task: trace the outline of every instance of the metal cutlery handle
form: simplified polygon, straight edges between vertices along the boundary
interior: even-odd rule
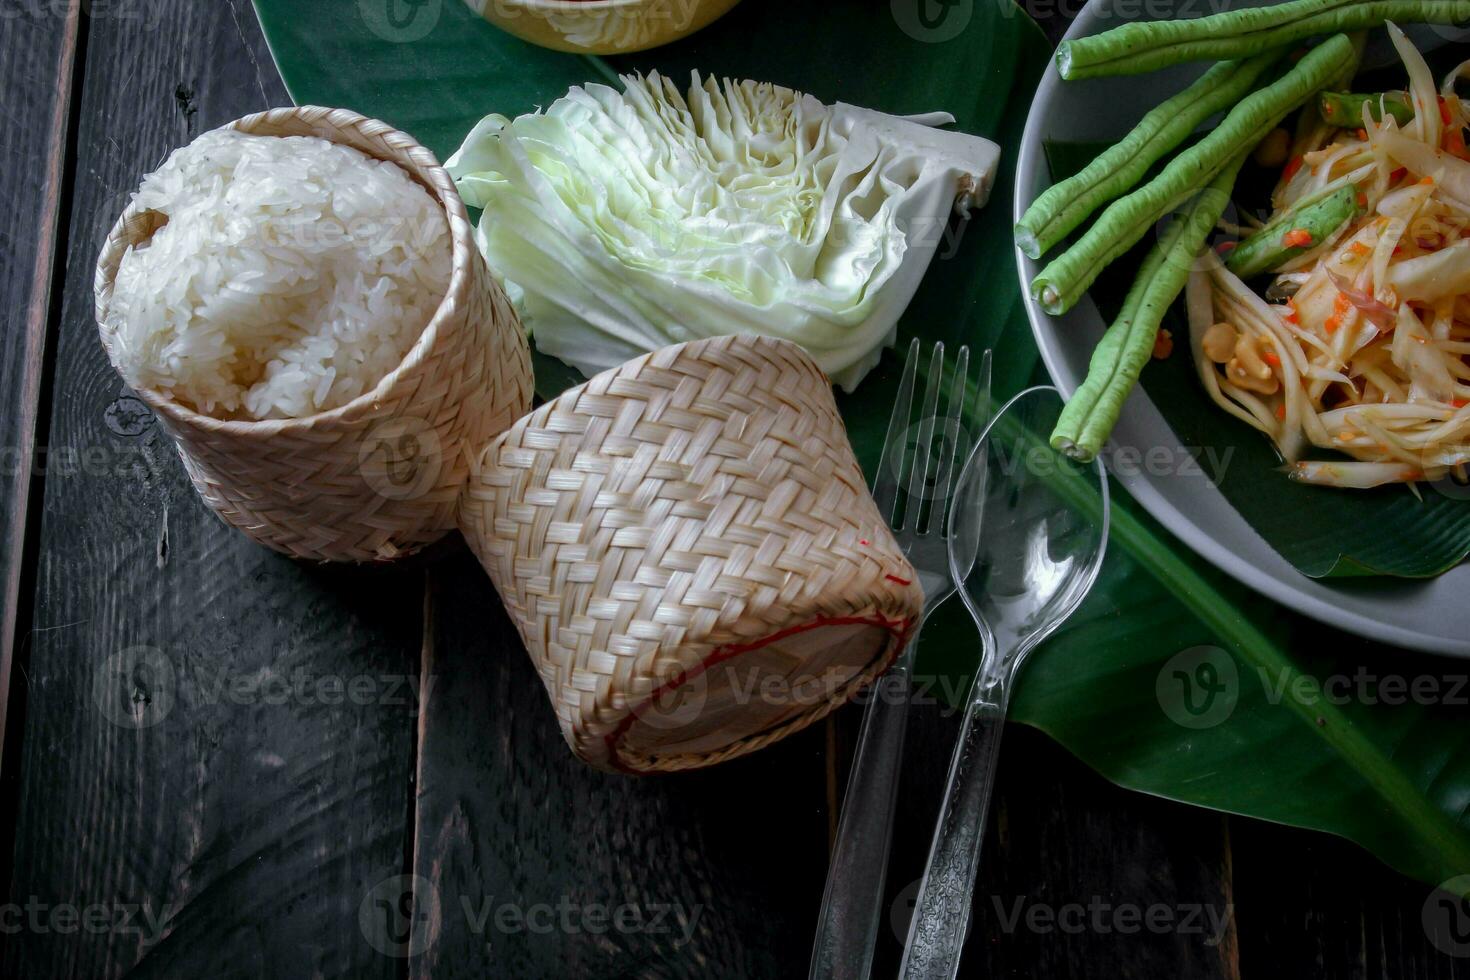
[[[917,628],[894,666],[877,681],[864,714],[853,765],[842,805],[841,816],[825,889],[809,975],[810,980],[866,980],[871,969],[877,932],[880,926],[884,888],[910,699],[911,670],[918,639]]]
[[[1009,684],[1003,681],[983,689],[977,684],[969,702],[952,761],[940,817],[916,901],[900,973],[901,980],[952,980],[957,974],[972,910],[972,900],[1009,697]]]

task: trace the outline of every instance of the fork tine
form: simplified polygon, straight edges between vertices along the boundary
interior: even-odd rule
[[[959,451],[959,437],[968,387],[969,347],[961,346],[952,377],[949,408],[944,421],[943,441],[940,448],[943,453],[935,483],[933,503],[930,509],[926,526],[922,531],[943,534],[947,531],[947,518],[951,503],[951,484]],[[982,358],[982,370],[989,363]]]
[[[902,462],[905,449],[904,438],[908,425],[920,346],[920,341],[916,338],[911,341],[906,358],[899,389],[895,399],[877,471],[873,484],[873,495],[884,521],[892,523]]]
[[[936,341],[931,355],[924,402],[920,418],[918,440],[909,477],[902,528],[918,530],[918,520],[929,477],[930,449],[942,380],[944,360],[944,344]]]
[[[978,434],[988,425],[994,413],[994,408],[991,401],[993,349],[986,349],[983,354],[976,381],[977,389],[977,397],[974,423]]]
[[[986,430],[994,415],[995,407],[991,399],[993,350],[988,349],[983,352],[976,378],[976,398],[972,421],[977,439]],[[971,478],[979,489],[970,491],[974,495],[971,499],[983,499],[987,476],[988,455],[981,453],[976,458],[976,467]],[[951,525],[950,515],[946,513],[943,527],[947,535]],[[965,462],[968,462],[969,452],[975,450],[976,446],[969,446]]]

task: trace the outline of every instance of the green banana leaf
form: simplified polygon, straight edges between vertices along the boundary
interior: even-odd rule
[[[1184,445],[1216,447],[1215,454],[1200,456],[1200,464],[1233,505],[1275,550],[1311,578],[1375,575],[1422,578],[1440,575],[1470,556],[1470,490],[1448,478],[1421,487],[1419,497],[1401,485],[1358,491],[1316,487],[1290,481],[1274,448],[1262,435],[1218,409],[1205,393],[1187,357],[1176,357],[1146,368],[1143,386]],[[1176,309],[1167,325],[1177,339],[1188,338],[1188,323]],[[1312,458],[1334,458],[1336,454],[1320,453]]]
[[[1303,573],[1312,577],[1379,575],[1415,578],[1438,576],[1470,555],[1470,490],[1446,479],[1422,488],[1418,497],[1404,487],[1383,487],[1368,491],[1337,490],[1292,483],[1283,473],[1281,460],[1267,438],[1215,407],[1199,383],[1187,355],[1149,363],[1140,381],[1183,445],[1212,448],[1213,452],[1198,455],[1198,462],[1230,502],[1271,546]],[[1059,180],[1079,171],[1107,146],[1099,143],[1052,143],[1045,148],[1052,179]],[[1090,294],[1106,316],[1118,309],[1139,256],[1131,254],[1114,265],[1119,274],[1103,276]],[[1235,200],[1243,208],[1267,197],[1273,176],[1250,164],[1244,172]],[[1177,303],[1163,324],[1181,342],[1176,348],[1183,353],[1189,327]],[[1384,85],[1403,84],[1388,76]],[[1330,458],[1336,454],[1318,453],[1316,458]]]
[[[1401,871],[1435,883],[1470,867],[1470,840],[1462,810],[1470,781],[1469,730],[1449,704],[1384,709],[1363,695],[1342,706],[1303,695],[1313,677],[1330,680],[1358,659],[1380,671],[1433,673],[1440,665],[1333,636],[1254,597],[1201,564],[1125,500],[1115,505],[1114,539],[1103,581],[1073,621],[1034,656],[1018,694],[1014,717],[1043,730],[1118,784],[1186,802],[1331,832],[1353,839]],[[681,43],[635,56],[601,59],[542,51],[488,27],[457,0],[364,0],[331,4],[256,0],[257,10],[288,89],[298,102],[348,107],[392,122],[446,157],[477,118],[492,111],[512,115],[546,105],[572,85],[632,70],[701,71],[781,82],[822,97],[899,113],[947,109],[963,129],[991,137],[1008,150],[1018,145],[1028,104],[1050,52],[1036,25],[1007,3],[946,7],[965,22],[958,34],[890,16],[890,5],[844,0],[804,4],[746,0],[722,21]],[[936,259],[900,327],[900,335],[994,348],[996,394],[1012,393],[1038,377],[1039,359],[1022,310],[1008,222],[1014,159],[1007,156],[992,200]],[[900,365],[889,355],[855,396],[840,399],[849,434],[869,471],[876,464]],[[962,607],[952,602],[926,631],[919,671],[954,679],[969,674],[976,643]],[[538,392],[549,397],[578,380],[573,371],[539,357]],[[1302,655],[1302,637],[1335,654]]]

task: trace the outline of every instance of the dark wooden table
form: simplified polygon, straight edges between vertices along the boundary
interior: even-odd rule
[[[5,715],[0,819],[12,839],[0,923],[4,977],[271,977],[754,978],[803,976],[856,717],[852,710],[756,756],[703,772],[648,780],[606,776],[575,762],[560,740],[547,700],[481,570],[460,546],[389,569],[313,567],[270,554],[219,524],[193,496],[174,450],[105,362],[92,319],[92,269],[106,230],[142,174],[201,131],[287,99],[247,0],[0,0],[5,147],[0,194],[9,211],[0,247],[0,450],[0,686]],[[1020,728],[1009,734],[964,974],[979,977],[1464,977],[1470,965],[1435,952],[1419,923],[1428,888],[1397,876],[1348,843],[1129,794],[1106,783],[1038,734]],[[921,863],[955,720],[931,712],[916,719],[890,888],[898,928]],[[893,974],[898,940],[885,928],[878,976]],[[1066,4],[1041,9],[1054,36],[1066,25]]]

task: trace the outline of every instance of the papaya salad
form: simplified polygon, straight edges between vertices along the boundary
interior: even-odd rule
[[[1454,87],[1470,60],[1451,71],[1436,90],[1424,59],[1396,26],[1388,28],[1408,71],[1408,92],[1322,95],[1315,118],[1307,116],[1274,195],[1270,220],[1220,257],[1211,253],[1192,274],[1187,291],[1191,355],[1208,395],[1221,408],[1270,437],[1298,481],[1353,489],[1463,475],[1470,460],[1470,183],[1470,158],[1464,139],[1467,109]],[[1303,459],[1312,448],[1333,450],[1351,458],[1342,462]],[[1243,280],[1265,272],[1273,273],[1263,299]]]
[[[1470,0],[1292,0],[1190,20],[1130,23],[1094,36],[1064,41],[1057,53],[1059,72],[1067,80],[1145,72],[1187,61],[1222,58],[1192,85],[1146,114],[1132,131],[1075,175],[1039,194],[1016,225],[1016,246],[1032,259],[1054,251],[1030,284],[1035,302],[1053,316],[1070,310],[1113,262],[1155,233],[1117,316],[1093,352],[1086,378],[1070,400],[1051,438],[1054,448],[1086,460],[1101,450],[1149,359],[1169,356],[1173,338],[1160,327],[1173,302],[1184,293],[1192,363],[1215,405],[1269,437],[1298,481],[1353,489],[1463,475],[1470,464],[1470,156],[1464,141],[1470,106],[1456,90],[1470,60],[1447,73],[1438,86],[1424,58],[1393,21],[1454,24],[1470,20]],[[1408,76],[1402,91],[1354,91],[1368,29],[1386,27]],[[1267,211],[1256,219],[1234,205],[1237,176],[1252,155],[1258,165],[1281,168]],[[1222,228],[1234,237],[1212,248]]]

